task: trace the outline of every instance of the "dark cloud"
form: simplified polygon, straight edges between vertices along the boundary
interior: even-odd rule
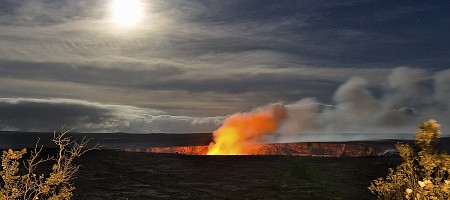
[[[261,75],[258,75],[246,77],[234,77],[211,79],[206,77],[202,80],[174,80],[159,82],[154,82],[142,87],[154,90],[160,89],[165,90],[182,90],[192,92],[207,92],[230,93],[271,93],[271,94],[279,92],[278,94],[291,92],[292,93],[305,93],[314,94],[320,96],[320,89],[331,93],[339,84],[339,82],[323,80],[306,80],[300,77],[286,77],[268,74]]]
[[[100,104],[100,103],[66,99],[41,99],[19,98],[17,99],[0,99],[0,130],[39,131],[50,131],[59,130],[63,125],[67,128],[76,128],[77,131],[86,132],[138,132],[142,133],[155,132],[179,133],[182,129],[183,132],[212,131],[221,121],[223,117],[214,117],[198,118],[186,116],[174,116],[168,115],[161,111],[128,106]]]
[[[76,126],[80,124],[87,124],[91,123],[96,124],[101,124],[104,120],[113,118],[113,115],[109,109],[102,108],[70,102],[63,102],[35,101],[19,100],[15,101],[14,100],[8,101],[0,101],[0,110],[1,116],[0,123],[3,130],[14,129],[25,130],[40,130],[49,131],[58,130],[58,126],[68,125],[69,126]]]
[[[295,62],[306,64],[336,67],[373,67],[390,68],[405,65],[417,67],[427,66],[436,70],[447,67],[449,53],[446,49],[450,42],[446,34],[450,29],[446,24],[450,23],[450,17],[447,11],[450,7],[450,3],[442,1],[434,2],[417,1],[403,2],[377,1],[358,1],[346,3],[321,1],[228,1],[224,2],[218,1],[207,2],[201,1],[176,2],[168,1],[161,4],[173,5],[182,16],[181,20],[195,25],[211,27],[216,32],[221,32],[221,37],[192,38],[188,35],[178,43],[181,47],[188,47],[192,50],[203,52],[240,52],[252,50],[268,50],[297,55],[299,59]],[[191,9],[182,9],[187,6]]]
[[[49,25],[58,24],[74,20],[83,20],[98,19],[106,14],[106,0],[94,0],[92,1],[86,0],[16,0],[5,0],[0,3],[0,16],[9,20],[0,21],[0,24],[15,25],[26,25],[30,23],[37,25]]]
[[[84,83],[102,85],[122,86],[129,87],[134,86],[144,81],[156,79],[161,79],[168,78],[172,76],[182,74],[184,70],[182,68],[162,63],[155,63],[146,65],[142,63],[132,63],[120,62],[112,64],[97,63],[90,65],[47,62],[42,63],[38,62],[4,61],[0,61],[0,77],[14,77],[18,79],[32,79],[46,81],[62,81]]]
[[[0,77],[13,77],[17,79],[44,81],[70,82],[94,85],[102,85],[115,87],[134,88],[139,88],[151,91],[155,90],[164,91],[186,91],[192,93],[210,92],[221,93],[270,93],[279,100],[291,101],[300,97],[315,96],[328,102],[327,94],[335,90],[340,83],[339,81],[314,79],[313,77],[304,77],[294,74],[284,73],[278,74],[266,73],[246,74],[238,71],[232,76],[226,75],[223,77],[210,77],[206,74],[196,79],[189,76],[182,76],[187,72],[181,67],[159,64],[150,65],[145,68],[136,64],[128,64],[126,68],[120,68],[125,63],[120,63],[113,66],[98,67],[86,66],[67,66],[63,63],[38,63],[11,61],[0,62]],[[291,97],[294,93],[297,97]]]

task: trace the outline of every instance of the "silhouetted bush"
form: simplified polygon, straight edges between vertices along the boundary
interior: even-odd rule
[[[73,140],[67,136],[68,131],[63,131],[59,134],[54,133],[54,137],[52,141],[56,144],[58,148],[56,156],[51,156],[43,157],[40,155],[42,151],[42,146],[38,148],[38,144],[31,150],[29,158],[25,159],[24,156],[28,151],[25,149],[18,151],[11,150],[3,151],[2,160],[2,168],[0,173],[3,183],[0,188],[0,200],[28,199],[32,200],[43,199],[57,200],[70,199],[74,190],[73,181],[75,177],[75,173],[79,170],[80,166],[73,163],[74,159],[81,156],[88,151],[98,146],[88,149],[85,148],[90,139],[83,138],[81,141]],[[45,162],[52,162],[52,168],[49,174],[39,174],[35,173],[37,166]]]
[[[396,146],[404,162],[395,169],[389,169],[389,173],[387,177],[374,180],[368,188],[373,194],[377,195],[378,199],[414,199],[423,200],[434,199],[438,200],[450,199],[450,156],[445,153],[439,153],[433,148],[438,139],[440,132],[440,125],[434,120],[430,120],[420,124],[419,131],[415,136],[415,142],[412,146],[407,144],[397,144]]]

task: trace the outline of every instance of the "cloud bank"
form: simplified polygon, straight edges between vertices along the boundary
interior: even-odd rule
[[[153,133],[157,132],[172,133],[177,133],[181,130],[185,133],[202,131],[205,132],[217,126],[221,121],[222,117],[210,117],[200,118],[184,116],[171,116],[161,111],[130,106],[101,104],[99,103],[68,99],[38,99],[22,98],[14,99],[2,98],[0,101],[0,130],[17,131],[52,131],[59,130],[63,125],[67,128],[75,128],[76,131],[83,132],[108,132]]]
[[[443,134],[448,136],[450,109],[449,95],[450,91],[450,70],[441,71],[433,74],[423,70],[404,67],[399,67],[392,71],[382,84],[372,82],[364,78],[358,77],[352,77],[337,88],[333,95],[333,104],[325,104],[312,97],[285,104],[286,116],[276,133],[269,141],[283,142],[301,139],[306,134],[323,134],[360,133],[365,134],[364,138],[357,139],[386,137],[386,133],[393,133],[390,137],[395,138],[401,133],[414,133],[417,124],[431,118],[438,120],[443,126]],[[0,103],[0,129],[5,130],[36,131],[51,131],[56,130],[63,124],[83,132],[136,132],[145,133],[154,132],[177,133],[200,132],[211,132],[221,125],[226,116],[208,117],[197,117],[169,114],[164,111],[131,106],[104,104],[79,100],[63,99],[1,98]],[[319,138],[316,140],[326,140],[331,138]]]

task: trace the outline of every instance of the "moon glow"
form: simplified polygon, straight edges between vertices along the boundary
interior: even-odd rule
[[[113,21],[117,24],[124,26],[130,26],[138,24],[142,17],[143,7],[140,0],[113,0],[112,7],[112,9]]]

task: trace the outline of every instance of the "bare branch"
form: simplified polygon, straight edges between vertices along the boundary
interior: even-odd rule
[[[4,199],[55,199],[69,199],[72,195],[72,191],[75,189],[72,182],[81,165],[74,165],[73,160],[91,150],[100,148],[98,143],[92,148],[86,148],[91,139],[84,137],[79,141],[79,140],[66,135],[74,129],[65,130],[63,125],[60,133],[53,132],[54,136],[52,140],[58,148],[56,156],[51,156],[41,157],[43,146],[39,145],[40,137],[35,146],[30,152],[30,157],[25,161],[21,162],[26,171],[22,176],[19,172],[19,161],[26,152],[26,149],[19,151],[8,150],[3,152],[2,161],[2,168],[0,175],[5,183],[0,189],[0,196]],[[54,164],[49,174],[43,174],[39,175],[34,173],[36,169],[41,163],[54,161]]]

